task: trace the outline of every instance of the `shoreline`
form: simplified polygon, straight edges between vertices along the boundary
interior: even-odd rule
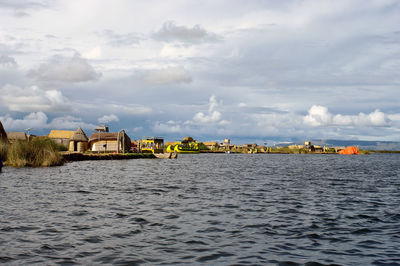
[[[155,159],[156,157],[151,153],[129,153],[125,154],[109,153],[91,154],[77,153],[66,152],[62,152],[61,154],[65,162],[83,161],[96,160],[117,160],[138,159]]]

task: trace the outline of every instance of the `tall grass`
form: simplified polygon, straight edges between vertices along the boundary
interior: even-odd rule
[[[63,163],[63,159],[59,151],[60,146],[50,139],[46,138],[35,138],[28,142],[24,141],[19,141],[15,142],[8,146],[7,157],[6,164],[12,166],[16,167],[33,166],[31,167],[50,166],[60,165]]]
[[[7,160],[7,154],[9,146],[9,144],[1,140],[0,141],[0,160],[4,162]]]

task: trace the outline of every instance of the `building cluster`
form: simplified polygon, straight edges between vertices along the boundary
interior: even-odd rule
[[[185,137],[182,141],[174,142],[166,142],[161,138],[145,138],[142,140],[131,140],[124,130],[117,132],[109,132],[108,126],[98,126],[93,133],[88,137],[81,127],[75,131],[65,130],[51,130],[47,136],[36,136],[28,134],[24,132],[6,132],[0,121],[0,140],[7,140],[11,143],[15,141],[28,141],[35,137],[47,137],[53,140],[57,143],[63,146],[70,152],[80,152],[82,153],[87,151],[112,153],[149,151],[156,152],[162,152],[164,147],[180,145],[187,143],[194,143],[198,146],[199,150],[213,152],[228,152],[251,153],[264,153],[272,151],[272,147],[254,144],[250,144],[236,145],[231,143],[230,139],[226,139],[222,142],[200,142],[195,140],[191,137]],[[310,141],[306,141],[303,146],[294,144],[283,147],[278,146],[274,146],[274,150],[284,149],[310,152],[313,153],[338,152],[346,148],[344,147],[333,147],[329,148],[316,145],[312,145]]]
[[[47,137],[53,140],[54,142],[63,146],[70,152],[83,152],[87,151],[100,152],[129,152],[132,148],[131,140],[124,130],[117,132],[109,132],[109,128],[106,126],[102,126],[95,129],[96,131],[89,138],[81,127],[75,131],[65,130],[51,130],[47,136],[38,136],[27,134],[24,132],[5,132],[3,127],[0,121],[0,138],[9,142],[12,143],[16,141],[29,141],[30,139]]]
[[[321,153],[326,152],[329,150],[331,150],[337,153],[338,152],[345,149],[347,147],[341,146],[333,147],[329,147],[325,146],[323,147],[319,145],[313,145],[312,146],[311,141],[307,141],[303,144],[305,145],[300,145],[292,144],[294,145],[289,145],[288,148],[292,150],[299,149],[307,150],[308,151],[314,153]]]

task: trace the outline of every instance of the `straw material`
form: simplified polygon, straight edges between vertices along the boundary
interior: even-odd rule
[[[71,139],[72,141],[83,142],[88,142],[88,138],[86,134],[85,134],[81,128],[78,128],[76,132],[73,135]]]
[[[7,133],[7,137],[10,141],[13,140],[21,140],[25,141],[27,140],[27,136],[25,132],[5,132]]]
[[[71,139],[75,133],[75,131],[59,130],[51,130],[50,134],[48,136],[49,138],[56,139]]]

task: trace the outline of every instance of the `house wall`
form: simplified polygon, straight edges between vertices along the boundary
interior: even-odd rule
[[[59,144],[61,144],[68,148],[69,148],[69,145],[70,139],[61,139],[59,138],[55,139],[57,138],[52,138],[53,141]]]
[[[88,148],[88,142],[74,141],[70,141],[69,146],[69,151],[72,152],[85,152]]]
[[[101,140],[100,142],[96,141],[92,141],[90,145],[91,145],[90,148],[91,151],[110,152],[117,152],[117,141],[115,140]],[[128,143],[129,142],[125,143],[125,152],[128,152],[130,149],[130,142]],[[119,142],[119,151],[122,152],[123,144],[122,142]],[[103,145],[106,144],[106,146],[104,149]]]
[[[97,141],[93,141],[91,144],[91,149],[92,151],[109,152],[117,152],[117,141],[115,140],[103,140],[99,142]],[[106,147],[104,148],[103,144],[104,145],[105,143]]]

